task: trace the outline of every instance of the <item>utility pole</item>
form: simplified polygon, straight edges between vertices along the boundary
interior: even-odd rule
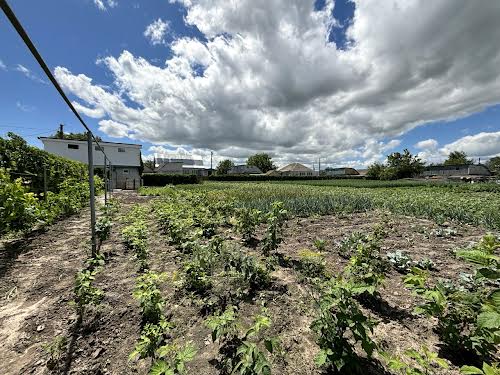
[[[212,163],[213,155],[213,151],[211,151],[210,164],[210,172],[212,172],[213,167]]]
[[[320,175],[321,169],[321,158],[319,158],[318,161],[318,169]]]

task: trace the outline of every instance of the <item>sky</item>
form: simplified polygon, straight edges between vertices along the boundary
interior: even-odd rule
[[[201,156],[207,166],[213,150],[215,162],[228,157],[238,163],[257,152],[269,152],[278,165],[299,161],[310,166],[321,158],[321,166],[351,166],[360,168],[385,159],[387,154],[407,148],[428,162],[439,163],[452,151],[464,151],[477,162],[500,154],[500,1],[437,0],[432,2],[421,0],[378,1],[374,0],[59,0],[36,1],[9,0],[11,6],[55,76],[94,133],[107,141],[141,143],[143,157],[150,158],[155,153],[182,153]],[[0,137],[11,131],[24,136],[31,144],[42,147],[37,137],[54,134],[61,122],[65,125],[65,131],[80,132],[83,128],[58,95],[4,15],[0,19]]]

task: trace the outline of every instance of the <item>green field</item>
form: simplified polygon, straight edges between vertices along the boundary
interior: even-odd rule
[[[410,181],[392,182],[352,180],[328,180],[324,181],[277,182],[206,182],[200,185],[184,185],[175,189],[198,191],[217,196],[221,195],[234,202],[239,206],[256,208],[267,212],[273,201],[283,201],[287,210],[297,216],[323,215],[327,214],[360,212],[377,209],[384,209],[397,214],[428,218],[440,222],[449,220],[483,226],[492,229],[500,229],[500,185],[492,184],[441,184],[419,183],[415,185]],[[140,193],[144,195],[167,195],[171,188],[150,188],[141,188]]]

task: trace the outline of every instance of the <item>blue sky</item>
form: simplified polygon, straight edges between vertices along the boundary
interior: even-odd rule
[[[228,157],[240,160],[256,151],[272,152],[279,162],[299,161],[308,162],[320,155],[327,164],[363,166],[393,151],[408,148],[432,161],[439,160],[450,147],[461,147],[474,157],[488,157],[500,153],[500,95],[498,85],[499,69],[494,67],[499,54],[485,56],[485,61],[477,60],[475,70],[465,71],[467,55],[477,53],[475,43],[493,43],[500,27],[488,23],[488,13],[494,15],[498,8],[485,9],[483,19],[468,21],[483,24],[488,41],[479,34],[462,46],[470,52],[444,51],[436,40],[436,50],[421,42],[439,11],[453,10],[453,2],[445,9],[428,9],[428,14],[420,14],[429,22],[420,30],[396,30],[404,25],[379,24],[380,15],[367,6],[348,1],[311,0],[310,9],[304,6],[308,1],[294,0],[280,12],[281,0],[265,9],[245,0],[235,9],[225,9],[227,3],[221,0],[184,2],[102,0],[103,10],[92,0],[49,0],[42,2],[10,0],[10,4],[51,69],[58,67],[67,69],[58,76],[71,99],[87,108],[102,111],[100,116],[83,116],[94,132],[107,140],[144,144],[143,154],[167,150],[193,151],[205,157],[212,148],[219,158]],[[0,24],[0,135],[12,131],[24,136],[31,144],[42,146],[36,137],[54,133],[60,123],[65,124],[65,131],[80,132],[82,128],[52,87],[3,14]],[[84,90],[70,83],[79,74],[91,79],[88,89],[100,88],[124,105],[119,110],[96,103],[80,93]],[[398,31],[401,39],[408,38],[410,47],[390,54],[382,42],[394,47],[393,34]],[[147,27],[159,19],[167,27],[156,42],[145,34]],[[432,78],[418,79],[428,69],[429,61],[436,65]],[[460,43],[459,39],[443,35],[442,46]],[[482,155],[478,142],[491,140],[487,154]],[[415,147],[416,143],[430,139],[438,146]],[[365,89],[381,81],[368,99]],[[448,86],[459,94],[443,98]],[[377,59],[394,65],[387,72]],[[311,50],[322,34],[326,41]],[[392,82],[394,71],[402,76]],[[322,10],[325,16],[319,21],[316,17]],[[444,56],[436,63],[436,51]],[[433,58],[420,62],[420,55]],[[475,92],[474,96],[462,93],[468,90]],[[382,40],[375,40],[371,33],[379,35]],[[171,68],[179,60],[179,69]],[[295,29],[311,32],[294,33]],[[349,106],[339,105],[345,99]],[[450,23],[450,35],[455,24]],[[154,87],[146,83],[156,81]]]

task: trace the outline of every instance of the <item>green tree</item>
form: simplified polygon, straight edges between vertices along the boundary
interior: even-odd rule
[[[395,170],[389,174],[394,176],[396,178],[407,178],[412,177],[419,174],[423,171],[424,167],[424,163],[418,157],[411,154],[408,149],[404,149],[403,153],[395,152],[387,156],[387,167]]]
[[[497,156],[492,158],[487,162],[487,166],[493,174],[498,175],[500,175],[500,156]]]
[[[386,180],[390,180],[413,177],[421,173],[424,168],[424,163],[417,156],[413,156],[406,148],[403,153],[395,152],[387,156],[386,164],[376,163],[369,166],[367,173],[367,177],[372,178]]]
[[[376,162],[374,163],[368,167],[366,174],[367,177],[370,178],[376,179],[380,179],[382,173],[385,168],[385,166],[381,163]]]
[[[271,157],[266,153],[258,153],[254,155],[253,155],[248,158],[246,162],[247,166],[254,166],[258,168],[264,173],[268,172],[270,170],[276,169],[276,167],[273,163]]]
[[[230,169],[234,167],[234,163],[230,160],[229,159],[225,159],[225,160],[220,161],[216,169],[217,176],[218,175],[223,175],[227,174]]]
[[[472,160],[467,158],[467,154],[465,152],[461,151],[454,151],[450,153],[448,157],[444,163],[444,165],[467,165],[474,164]]]

